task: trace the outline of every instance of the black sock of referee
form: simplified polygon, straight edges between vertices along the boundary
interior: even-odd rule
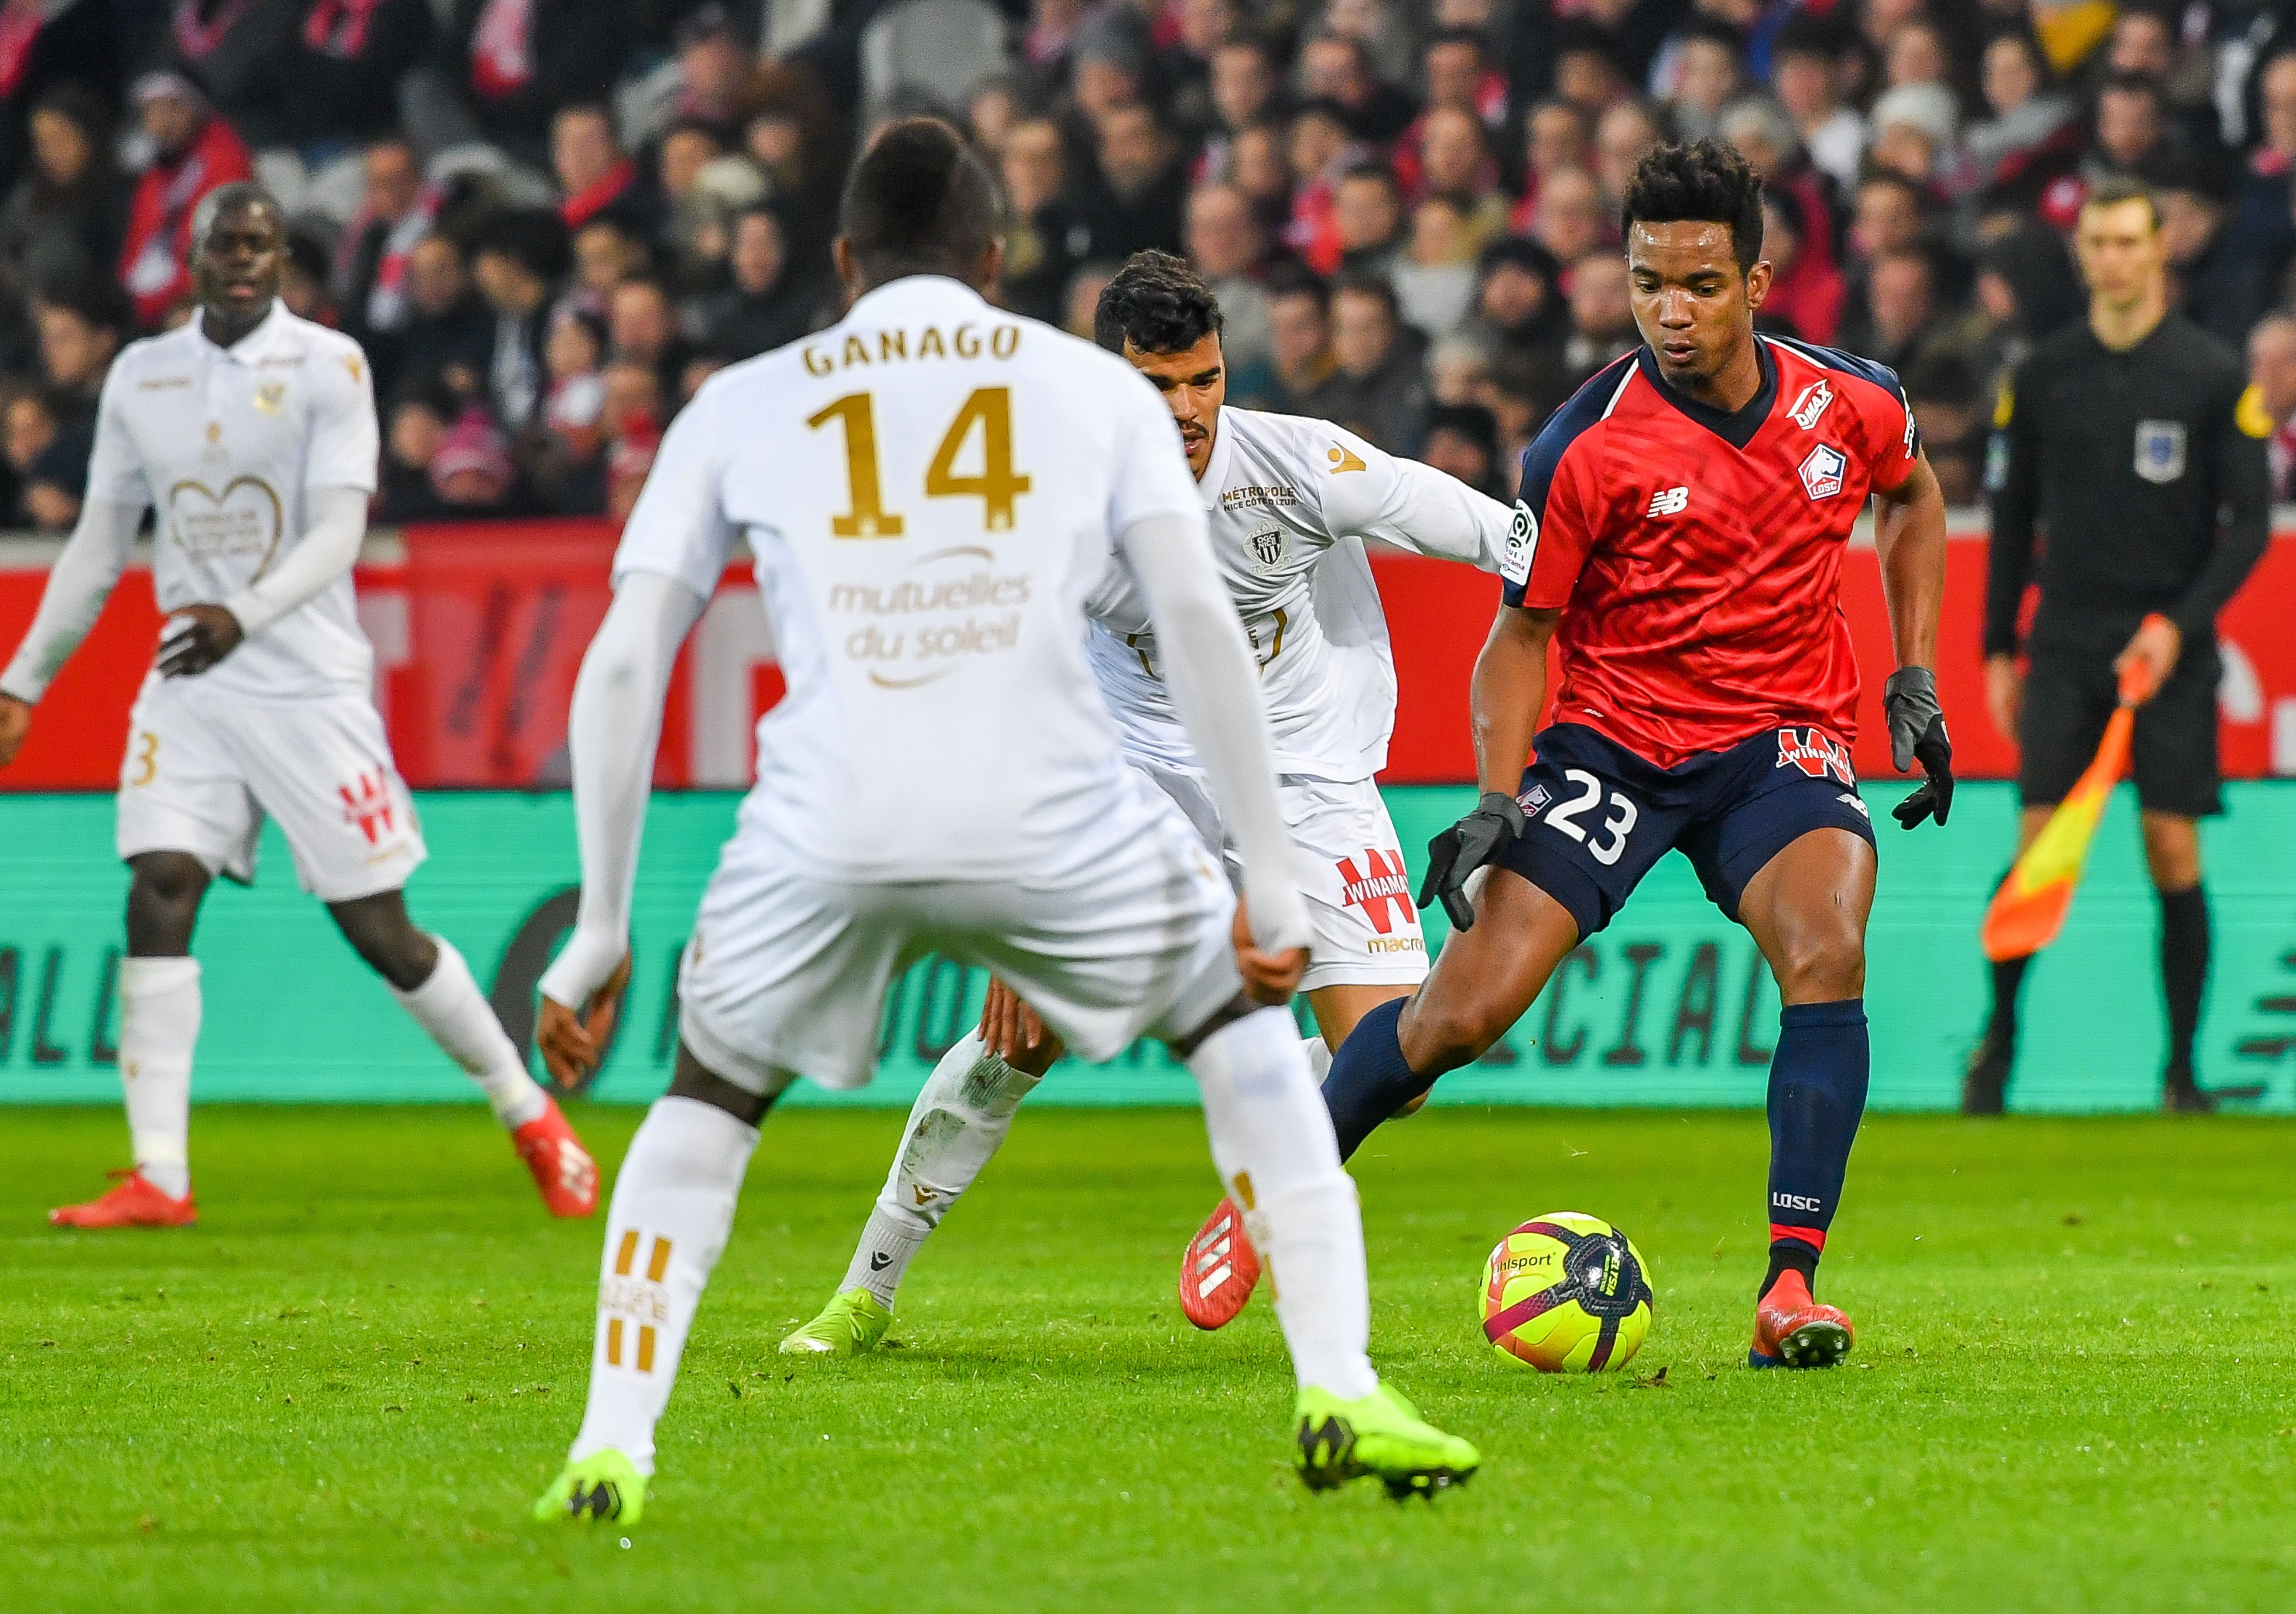
[[[2026,954],[1991,963],[1992,1005],[1986,1033],[1987,1041],[2006,1046],[2014,1044],[2017,1029],[2018,1001],[2024,976],[2035,954]],[[1996,893],[2010,876],[2006,871],[1997,884]]]
[[[2203,1002],[2210,954],[2210,922],[2204,888],[2198,884],[2183,891],[2158,891],[2161,913],[2160,960],[2168,1014],[2168,1067],[2189,1077],[2193,1068],[2193,1050]]]

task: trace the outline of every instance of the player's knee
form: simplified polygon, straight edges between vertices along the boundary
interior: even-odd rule
[[[681,1037],[676,1051],[671,1083],[666,1096],[679,1097],[717,1107],[745,1125],[757,1127],[787,1084],[766,1093],[754,1093],[722,1077],[707,1067]]]
[[[178,956],[188,948],[201,902],[210,877],[195,856],[177,851],[141,854],[131,860],[132,875],[127,904],[128,951],[135,956]]]
[[[1492,1023],[1492,1017],[1480,1004],[1432,1000],[1424,990],[1407,1005],[1398,1026],[1398,1039],[1412,1069],[1422,1075],[1438,1075],[1474,1061],[1505,1033],[1505,1025]]]
[[[1798,934],[1786,942],[1775,964],[1782,997],[1787,1003],[1827,1002],[1862,996],[1865,984],[1866,961],[1862,935],[1849,926]]]
[[[401,992],[412,992],[421,986],[437,967],[439,954],[436,941],[412,923],[400,892],[391,891],[328,906],[344,938],[365,963]]]

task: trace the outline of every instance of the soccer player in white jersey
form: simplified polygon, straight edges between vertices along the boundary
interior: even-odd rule
[[[95,1201],[51,1212],[52,1223],[79,1228],[188,1225],[196,1217],[188,1163],[189,1092],[201,1009],[201,968],[190,946],[201,898],[215,874],[250,882],[263,818],[280,823],[303,888],[322,900],[347,939],[439,1045],[480,1084],[556,1216],[588,1216],[596,1200],[596,1168],[552,1100],[532,1078],[455,947],[412,925],[401,888],[426,856],[421,832],[371,698],[372,650],[357,625],[351,578],[377,473],[379,434],[367,365],[356,341],[291,315],[277,297],[285,253],[283,215],[266,192],[243,183],[217,188],[195,216],[193,269],[201,308],[189,324],[123,350],[104,381],[82,517],[53,571],[29,634],[0,678],[0,766],[14,758],[45,689],[92,625],[127,561],[145,507],[155,508],[154,584],[168,624],[135,708],[118,800],[117,849],[130,866],[119,1051],[135,1167]]]
[[[1150,250],[1133,256],[1097,303],[1095,338],[1153,381],[1175,416],[1209,522],[1222,581],[1253,645],[1275,735],[1280,803],[1301,865],[1314,938],[1303,987],[1321,1036],[1309,1041],[1311,1063],[1324,1064],[1366,1011],[1414,991],[1428,969],[1397,836],[1374,778],[1385,763],[1397,693],[1386,624],[1364,550],[1365,538],[1498,569],[1513,512],[1437,470],[1390,455],[1324,422],[1224,407],[1226,373],[1217,298],[1184,259]],[[875,1348],[890,1326],[898,1288],[914,1254],[1002,1144],[1019,1105],[1064,1049],[1002,986],[993,986],[981,1028],[949,1048],[922,1090],[842,1283],[820,1314],[783,1340],[783,1352],[849,1355]],[[1128,759],[1176,799],[1212,847],[1233,851],[1160,670],[1163,657],[1137,593],[1119,585],[1094,599],[1087,656],[1121,731]],[[1185,1313],[1201,1327],[1222,1326],[1249,1300],[1260,1265],[1232,1202],[1207,1225],[1184,1263],[1178,1294]]]
[[[985,302],[1001,260],[995,183],[948,125],[920,118],[893,123],[871,143],[849,181],[835,253],[852,307],[839,326],[714,376],[671,427],[616,556],[616,597],[578,680],[570,733],[584,877],[576,932],[542,981],[540,1044],[561,1079],[593,1064],[627,974],[628,900],[663,698],[678,644],[709,598],[737,534],[750,544],[790,692],[758,726],[758,779],[706,892],[682,970],[680,1043],[671,1085],[632,1141],[608,1213],[586,1413],[562,1473],[536,1505],[537,1517],[632,1520],[643,1511],[659,1420],[767,1107],[798,1077],[847,1089],[870,1078],[883,993],[896,971],[931,948],[992,969],[1026,995],[1054,1030],[1090,1056],[1108,1058],[1144,1031],[1170,1044],[1201,1084],[1214,1159],[1283,1282],[1277,1313],[1299,1380],[1293,1461],[1311,1487],[1374,1473],[1402,1495],[1454,1483],[1480,1461],[1472,1446],[1431,1428],[1372,1371],[1360,1215],[1288,1012],[1310,932],[1275,792],[1269,731],[1243,634],[1212,563],[1202,508],[1155,391],[1118,357]],[[1173,698],[1242,856],[1243,905],[1174,803],[1122,762],[1118,730],[1086,667],[1085,602],[1118,575],[1136,588],[1165,645]]]

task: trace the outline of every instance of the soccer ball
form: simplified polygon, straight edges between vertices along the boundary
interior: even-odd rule
[[[1550,1372],[1616,1371],[1631,1360],[1651,1327],[1652,1294],[1639,1252],[1624,1234],[1596,1217],[1575,1212],[1549,1213],[1517,1226],[1493,1249],[1486,1264],[1481,1306],[1484,1333],[1501,1354]]]

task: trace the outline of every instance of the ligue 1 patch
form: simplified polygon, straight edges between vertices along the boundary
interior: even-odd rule
[[[1790,413],[1792,420],[1804,430],[1813,430],[1834,397],[1834,394],[1825,381],[1821,379],[1809,383],[1797,398]]]
[[[1841,491],[1849,463],[1844,454],[1831,445],[1821,443],[1810,452],[1800,466],[1800,475],[1811,500],[1831,498]]]
[[[1528,816],[1536,816],[1553,798],[1545,783],[1534,783],[1530,789],[1518,797],[1518,803],[1524,810]]]
[[[1263,572],[1274,571],[1284,559],[1285,539],[1283,529],[1279,527],[1268,526],[1253,530],[1247,539],[1248,550],[1255,569]]]
[[[2186,426],[2181,422],[2140,421],[2135,429],[2134,471],[2143,479],[2157,485],[2170,483],[2184,476],[2186,463]]]
[[[1526,502],[1518,500],[1514,506],[1500,570],[1504,581],[1518,586],[1526,584],[1531,569],[1538,537],[1538,524]]]

